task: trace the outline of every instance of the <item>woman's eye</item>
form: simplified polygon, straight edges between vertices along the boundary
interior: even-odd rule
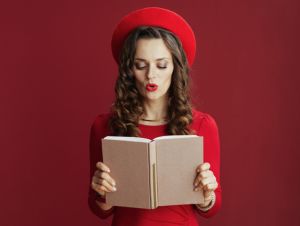
[[[168,67],[164,66],[158,66],[158,68],[162,69],[166,69]]]
[[[147,66],[142,66],[136,65],[136,68],[139,70],[143,69]]]

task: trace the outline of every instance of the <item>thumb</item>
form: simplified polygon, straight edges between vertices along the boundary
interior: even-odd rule
[[[208,191],[204,190],[203,195],[204,193],[204,198],[207,199],[209,198],[212,192],[213,191]]]

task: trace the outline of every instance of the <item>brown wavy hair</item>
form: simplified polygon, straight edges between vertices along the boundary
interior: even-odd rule
[[[113,135],[118,136],[140,136],[141,132],[138,127],[139,118],[144,112],[143,97],[139,92],[135,84],[135,78],[132,71],[136,49],[136,42],[140,39],[162,39],[169,50],[172,56],[174,67],[170,86],[168,90],[168,108],[167,117],[168,123],[166,127],[166,133],[170,135],[182,135],[195,134],[195,131],[189,129],[189,125],[193,122],[192,111],[192,106],[190,98],[189,80],[190,78],[189,73],[190,69],[188,65],[187,59],[180,40],[171,32],[163,28],[151,26],[140,26],[130,33],[125,41],[119,57],[119,74],[115,84],[115,100],[111,107],[111,116],[109,121],[109,125]]]

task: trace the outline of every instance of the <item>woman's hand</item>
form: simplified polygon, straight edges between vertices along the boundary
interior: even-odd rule
[[[102,162],[97,162],[96,166],[97,168],[92,179],[91,186],[91,187],[103,197],[105,197],[107,191],[108,192],[116,191],[116,183],[114,179],[109,175],[110,169]]]
[[[196,169],[197,175],[195,179],[194,184],[195,188],[193,189],[196,191],[200,191],[198,190],[203,189],[204,197],[204,203],[202,204],[200,204],[200,206],[205,207],[209,205],[211,201],[212,194],[214,191],[218,186],[218,184],[214,175],[214,173],[210,170],[210,164],[207,162],[200,164]]]

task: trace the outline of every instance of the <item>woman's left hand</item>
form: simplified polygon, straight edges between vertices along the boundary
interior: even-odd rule
[[[211,195],[218,186],[218,184],[214,175],[214,173],[210,170],[210,164],[207,162],[200,164],[196,169],[196,175],[197,173],[194,183],[194,190],[197,191],[203,189],[204,199],[205,200],[203,204],[200,205],[205,207],[205,206],[209,205],[212,196]]]

